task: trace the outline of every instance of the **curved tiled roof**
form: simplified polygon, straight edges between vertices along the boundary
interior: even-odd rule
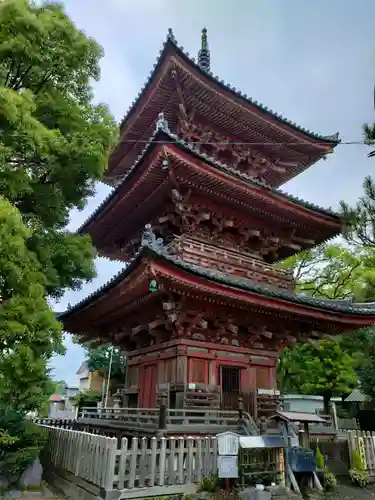
[[[85,221],[78,230],[80,233],[102,210],[116,195],[120,190],[123,184],[130,179],[142,161],[144,156],[156,142],[163,139],[169,141],[175,145],[188,151],[201,160],[215,167],[247,182],[255,186],[263,188],[269,192],[277,194],[294,203],[311,210],[316,211],[329,216],[339,218],[339,215],[331,209],[325,209],[319,206],[289,194],[278,188],[276,189],[248,175],[213,158],[206,154],[199,152],[194,144],[188,143],[169,131],[165,119],[163,128],[159,126],[151,137],[143,150],[118,186],[114,188],[95,210]]]
[[[177,257],[169,254],[168,247],[164,246],[160,241],[153,237],[153,241],[143,241],[140,251],[127,267],[125,267],[104,285],[71,308],[60,315],[59,319],[63,320],[67,316],[90,304],[91,302],[110,290],[119,283],[136,268],[139,262],[145,254],[175,266],[181,270],[221,284],[271,298],[278,299],[314,308],[338,313],[362,316],[375,316],[375,302],[369,303],[355,303],[350,300],[333,300],[316,298],[300,294],[296,294],[286,290],[272,287],[256,283],[248,279],[237,277],[196,265],[188,263]]]
[[[183,47],[179,45],[171,29],[169,29],[166,42],[164,42],[163,49],[161,50],[148,79],[127,111],[121,122],[120,127],[122,127],[135,109],[140,100],[146,92],[157,72],[169,45],[172,45],[180,57],[214,83],[219,85],[224,90],[229,92],[246,103],[251,105],[272,117],[281,123],[287,125],[295,130],[308,136],[314,139],[336,145],[340,143],[339,133],[327,136],[317,134],[305,128],[298,125],[285,117],[248,96],[226,82],[222,80],[211,72],[203,71],[193,58],[191,58],[188,52],[185,52]]]

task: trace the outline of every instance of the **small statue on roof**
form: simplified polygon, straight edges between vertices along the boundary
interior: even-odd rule
[[[142,235],[141,243],[141,247],[148,247],[154,250],[159,251],[164,249],[163,240],[162,238],[157,238],[152,228],[151,224],[146,224],[145,228]]]
[[[158,114],[158,118],[156,124],[156,131],[165,131],[163,132],[169,133],[170,132],[167,120],[166,120],[163,112],[162,112]]]

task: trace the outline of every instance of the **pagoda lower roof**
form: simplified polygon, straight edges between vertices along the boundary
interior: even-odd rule
[[[107,239],[113,240],[116,229],[116,219],[122,231],[126,230],[130,231],[137,212],[137,225],[141,219],[144,226],[155,214],[156,202],[151,200],[153,196],[158,196],[158,202],[161,203],[161,187],[170,192],[174,188],[168,169],[163,170],[161,166],[156,168],[154,160],[156,155],[160,155],[162,147],[164,157],[168,158],[168,151],[172,155],[183,153],[182,159],[188,164],[194,165],[194,169],[200,170],[207,180],[208,175],[219,177],[220,187],[218,197],[226,188],[227,192],[223,199],[226,206],[231,203],[237,210],[249,210],[257,204],[275,221],[282,221],[286,216],[288,224],[301,223],[305,226],[304,231],[309,234],[308,227],[320,228],[309,233],[316,233],[315,242],[320,243],[341,233],[342,225],[339,215],[330,209],[326,209],[286,193],[280,189],[276,189],[205,154],[200,153],[194,144],[187,143],[170,132],[164,124],[162,129],[157,129],[132,167],[118,186],[112,190],[106,198],[77,231],[81,233],[90,233],[96,246],[100,252],[104,234]],[[200,178],[196,184],[202,188],[205,182]],[[150,204],[145,203],[147,190],[149,194]],[[181,175],[188,177],[188,170],[184,169]],[[132,220],[125,223],[131,213]],[[153,180],[150,171],[154,168]],[[245,199],[250,206],[246,209]],[[164,194],[165,200],[169,200],[168,196]]]
[[[131,167],[133,157],[139,153],[142,141],[149,136],[149,132],[159,111],[163,109],[172,126],[175,124],[181,105],[190,109],[199,108],[199,112],[225,132],[248,142],[265,143],[275,154],[284,157],[292,154],[301,157],[299,165],[284,173],[274,173],[272,185],[279,186],[297,175],[328,153],[340,142],[338,134],[327,136],[317,134],[300,126],[254,100],[208,71],[204,70],[179,46],[171,30],[150,76],[127,112],[120,125],[120,139],[110,158],[106,178],[114,181]],[[176,81],[172,74],[177,69],[181,77],[180,81]],[[185,96],[182,88],[185,84],[187,90]],[[270,141],[275,143],[270,147]]]
[[[58,316],[67,331],[80,334],[94,330],[100,333],[112,314],[132,314],[141,311],[148,299],[153,299],[156,294],[149,291],[150,280],[154,279],[162,284],[157,293],[184,292],[189,291],[188,295],[193,293],[198,297],[211,297],[211,301],[247,310],[251,308],[277,316],[284,314],[304,320],[312,320],[326,324],[335,325],[335,332],[340,333],[344,331],[375,324],[375,303],[355,303],[349,300],[332,300],[312,297],[261,284],[242,278],[188,263],[174,255],[170,255],[168,249],[154,237],[152,241],[144,241],[140,251],[133,261],[103,286],[83,300]]]

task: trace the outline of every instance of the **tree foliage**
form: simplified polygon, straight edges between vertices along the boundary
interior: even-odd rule
[[[324,401],[325,410],[328,411],[328,405],[332,396],[339,396],[349,392],[357,385],[357,376],[355,370],[355,362],[353,358],[342,350],[339,341],[324,340],[311,344],[304,344],[298,345],[292,349],[286,348],[283,353],[279,362],[279,383],[281,388],[284,392],[295,391],[301,394],[314,394],[322,396]]]
[[[334,395],[342,395],[355,387],[358,376],[356,372],[360,367],[363,361],[364,347],[370,344],[373,338],[373,329],[369,328],[341,336],[334,340],[324,340],[310,344],[303,344],[284,349],[278,363],[278,378],[281,389],[286,392],[294,391],[307,394],[315,394],[323,396],[327,410],[329,399]],[[373,285],[375,275],[374,252],[370,248],[335,245],[323,245],[312,250],[300,253],[281,263],[282,267],[293,271],[297,281],[297,291],[317,298],[332,299],[366,300],[375,296]]]
[[[47,362],[54,352],[62,353],[61,329],[47,303],[46,296],[60,298],[66,287],[78,289],[83,280],[90,280],[94,275],[93,259],[95,252],[88,237],[70,233],[65,229],[71,208],[83,208],[86,197],[94,193],[94,182],[102,176],[115,135],[114,122],[105,105],[93,105],[90,81],[99,79],[99,61],[102,54],[101,48],[76,27],[64,12],[62,6],[50,3],[36,4],[23,0],[3,0],[0,4],[0,287],[0,400],[6,400],[23,408],[31,409],[41,404],[48,379]]]
[[[296,291],[317,298],[338,299],[350,299],[362,301],[375,297],[375,252],[370,249],[339,245],[321,245],[313,249],[302,252],[291,257],[280,263],[281,268],[293,271],[297,284]]]
[[[23,224],[20,212],[7,201],[0,198],[0,314],[0,401],[7,402],[26,410],[39,406],[46,393],[49,379],[46,369],[47,362],[54,352],[62,352],[60,325],[56,319],[46,300],[44,287],[45,279],[42,268],[35,256],[26,246],[31,231]]]
[[[16,478],[38,457],[40,450],[45,443],[47,435],[42,428],[25,418],[25,414],[23,411],[14,409],[0,403],[0,476],[10,477],[15,476]]]
[[[345,202],[341,202],[342,215],[346,223],[344,235],[347,241],[358,246],[368,249],[375,250],[375,186],[373,180],[369,175],[364,179],[363,186],[364,193],[358,200],[355,206],[351,206]]]
[[[375,399],[375,335],[372,335],[369,342],[367,343],[366,348],[362,357],[360,366],[359,371],[359,377],[361,386],[361,390],[371,399]]]
[[[120,382],[124,382],[126,366],[126,357],[121,350],[112,346],[109,344],[97,347],[86,346],[86,359],[88,362],[88,366],[91,371],[97,371],[95,370],[103,371],[108,377],[110,367],[111,352],[113,348],[111,371],[111,378],[119,381]]]

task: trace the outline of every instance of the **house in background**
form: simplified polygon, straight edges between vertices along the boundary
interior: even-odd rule
[[[64,386],[63,394],[59,394],[55,393],[51,395],[49,399],[49,403],[48,416],[51,418],[75,418],[76,410],[74,404],[74,398],[79,392],[79,387],[74,387]]]
[[[283,398],[283,405],[284,411],[298,412],[319,414],[323,413],[324,409],[323,396],[308,395],[290,394],[285,394]],[[342,403],[342,398],[333,398],[330,400],[338,405]]]
[[[84,361],[79,368],[76,373],[79,379],[79,392],[91,389],[91,390],[95,390],[100,392],[102,391],[103,383],[105,383],[105,379],[103,376],[102,372],[98,371],[91,371],[88,366],[88,362]]]

